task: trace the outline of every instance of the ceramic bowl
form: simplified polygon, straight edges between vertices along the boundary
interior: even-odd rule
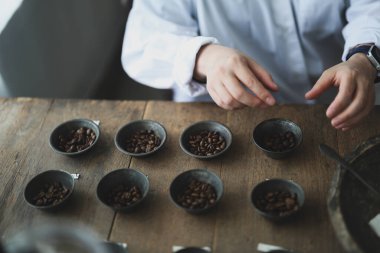
[[[220,156],[226,152],[230,148],[232,141],[232,134],[230,130],[224,125],[218,122],[214,121],[201,121],[193,124],[189,126],[184,130],[180,136],[179,144],[182,150],[187,154],[193,157],[200,159],[209,159],[214,158]],[[214,132],[218,134],[223,138],[225,143],[223,148],[219,150],[215,150],[216,153],[210,153],[206,154],[207,151],[201,153],[206,153],[204,154],[195,154],[194,149],[191,145],[192,140],[190,139],[195,137],[193,136],[202,135],[201,132],[205,133],[210,132]],[[205,137],[201,137],[208,141],[212,139]],[[211,144],[217,146],[220,148],[221,144]]]
[[[220,178],[214,173],[209,170],[205,169],[193,169],[184,172],[175,177],[171,184],[169,189],[170,197],[174,204],[178,207],[190,213],[195,214],[203,213],[210,210],[210,209],[214,208],[221,199],[223,194],[223,184]],[[204,208],[199,209],[197,208],[193,208],[185,207],[180,203],[179,198],[184,195],[187,188],[193,180],[195,180],[204,183],[210,184],[214,188],[216,195],[215,203]]]
[[[291,180],[281,179],[268,179],[257,184],[253,189],[251,193],[251,201],[254,207],[259,214],[269,219],[274,220],[281,220],[293,215],[299,212],[303,205],[305,200],[305,197],[303,189],[300,185]],[[296,198],[297,205],[293,207],[286,211],[279,211],[278,210],[269,211],[262,207],[266,204],[262,204],[263,199],[266,199],[265,202],[268,203],[269,198],[267,198],[268,194],[275,193],[285,193],[285,192]],[[271,198],[276,199],[274,204],[279,206],[283,205],[287,205],[287,199],[280,197],[282,198]],[[281,199],[281,201],[278,200]]]
[[[24,190],[24,198],[27,203],[31,206],[38,209],[45,210],[55,210],[61,208],[68,200],[72,194],[74,189],[74,177],[69,173],[64,171],[58,170],[48,170],[37,175],[30,180],[27,184]],[[52,194],[46,189],[54,183],[57,183],[68,190],[68,192],[64,198],[56,203],[44,204],[37,204],[38,199],[42,199],[42,195]]]
[[[128,212],[133,210],[145,200],[149,191],[149,181],[147,176],[141,172],[135,169],[127,168],[123,168],[112,171],[104,176],[99,182],[97,186],[97,196],[100,201],[105,205],[111,208],[116,211]],[[120,185],[128,187],[136,186],[140,190],[141,198],[137,201],[129,205],[118,206],[114,205],[110,202],[110,195],[115,188],[120,186]]]
[[[253,135],[253,141],[259,149],[263,151],[268,157],[275,159],[283,159],[288,157],[296,151],[302,142],[303,138],[301,128],[295,123],[289,120],[285,119],[274,118],[266,120],[260,123],[254,128]],[[281,143],[289,140],[281,140],[281,138],[288,133],[290,133],[294,136],[292,138],[294,142],[289,146],[281,150],[275,150],[269,147],[269,143],[273,143],[273,138],[277,135],[276,139]]]
[[[149,120],[136,120],[138,121],[133,121],[121,127],[117,132],[114,139],[114,142],[118,150],[125,154],[136,157],[143,157],[148,156],[161,150],[165,143],[167,138],[167,134],[165,128],[159,123],[155,121]],[[130,147],[128,147],[128,140],[131,140],[133,135],[134,135],[141,131],[153,131],[154,135],[158,137],[160,141],[158,145],[154,148],[148,151],[141,151],[135,152],[130,150]]]
[[[75,156],[86,152],[93,148],[98,141],[100,136],[99,122],[87,119],[72,119],[74,120],[67,121],[59,125],[54,129],[50,135],[49,142],[51,148],[57,153],[69,156]],[[81,128],[91,129],[94,132],[96,137],[91,144],[87,147],[81,150],[77,151],[65,151],[61,144],[60,136],[67,139],[72,135],[72,131],[76,131]]]

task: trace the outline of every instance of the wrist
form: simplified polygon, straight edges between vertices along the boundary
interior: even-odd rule
[[[371,75],[371,79],[375,80],[377,76],[377,71],[368,58],[365,53],[357,53],[353,55],[347,60],[347,61],[351,63],[358,64],[363,67],[365,68],[366,72],[370,77]]]
[[[351,48],[347,55],[346,60],[348,61],[353,57],[355,56],[355,59],[362,60],[360,61],[365,62],[363,58],[363,54],[367,59],[367,64],[368,62],[373,66],[372,70],[375,69],[376,73],[375,75],[374,82],[379,82],[380,80],[380,50],[376,47],[374,43],[366,43],[364,44],[359,44],[355,47]],[[367,68],[371,73],[372,71]],[[357,55],[361,55],[362,56],[357,56]]]
[[[207,50],[208,51],[211,49],[209,48],[215,45],[211,44],[206,44],[200,48],[197,54],[196,59],[193,75],[193,78],[198,81],[204,83],[206,83],[207,75],[207,69],[209,65],[207,59],[209,58]]]

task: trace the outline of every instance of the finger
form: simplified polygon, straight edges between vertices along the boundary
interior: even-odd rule
[[[305,94],[305,98],[308,99],[314,99],[321,95],[324,91],[328,89],[333,83],[334,76],[335,72],[327,70],[328,71],[324,71],[323,73],[311,90],[310,90]]]
[[[224,82],[226,84],[228,83],[228,87],[227,85],[225,85],[229,93],[233,96],[235,100],[239,101],[239,102],[251,107],[256,107],[261,105],[265,103],[259,99],[259,98],[245,90],[239,80],[234,76],[228,75],[230,76],[225,77]]]
[[[243,65],[238,68],[237,68],[235,73],[237,78],[246,86],[262,101],[268,105],[274,105],[276,102],[274,98],[270,93],[264,86],[256,77],[249,67],[245,65]]]
[[[253,61],[249,60],[248,59],[249,66],[251,70],[256,76],[265,86],[269,88],[273,91],[278,91],[278,86],[274,81],[271,75],[260,65]]]
[[[346,129],[347,130],[352,128],[362,121],[362,119],[366,117],[370,112],[372,109],[374,104],[375,98],[374,93],[368,100],[368,102],[362,112],[362,113],[359,114],[348,120],[344,123],[337,126],[337,128],[342,128],[342,130]]]
[[[244,107],[244,105],[233,98],[226,89],[224,85],[221,83],[218,84],[216,88],[215,85],[208,85],[207,83],[207,89],[210,95],[216,104],[220,107],[224,109],[231,110],[240,108]]]
[[[326,112],[327,117],[331,119],[338,115],[340,113],[346,108],[348,107],[352,100],[355,92],[355,85],[352,84],[353,80],[347,76],[343,77],[340,84],[338,93],[336,97],[328,108]]]
[[[344,124],[358,115],[362,115],[363,113],[363,109],[366,108],[369,101],[365,95],[369,93],[364,93],[364,89],[357,89],[357,90],[354,97],[352,102],[346,109],[331,120],[332,125],[335,127],[342,126],[340,125]]]

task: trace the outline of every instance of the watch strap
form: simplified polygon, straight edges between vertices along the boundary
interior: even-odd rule
[[[357,53],[365,53],[363,54],[367,55],[372,45],[368,44],[363,44],[352,48],[349,52],[346,57],[346,61],[352,56]]]

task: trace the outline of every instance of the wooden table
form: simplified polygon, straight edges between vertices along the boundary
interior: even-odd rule
[[[28,226],[52,221],[65,222],[69,219],[86,225],[98,233],[102,238],[114,241],[127,242],[131,253],[171,252],[172,245],[210,246],[214,252],[254,252],[259,241],[294,249],[299,252],[335,252],[342,252],[329,221],[326,205],[326,196],[336,165],[318,152],[318,144],[323,142],[339,150],[341,154],[351,151],[357,144],[380,132],[380,108],[376,108],[360,127],[344,133],[335,131],[330,125],[325,115],[326,106],[276,106],[267,110],[247,109],[235,111],[225,111],[212,104],[202,103],[186,104],[157,101],[120,101],[64,100],[19,98],[15,99],[0,99],[0,233],[6,240],[15,231],[21,230]],[[177,174],[193,168],[207,168],[217,173],[224,183],[224,195],[216,210],[204,215],[191,215],[179,209],[170,201],[168,193],[169,184]],[[250,202],[250,193],[254,185],[267,178],[285,178],[294,180],[304,187],[306,198],[305,206],[292,222],[277,223],[271,222],[256,213]],[[95,190],[98,182],[103,175],[116,168],[138,168],[150,178],[151,190],[143,208],[133,213],[115,213],[97,200]],[[48,169],[59,169],[82,174],[77,183],[70,206],[56,213],[43,212],[29,207],[23,199],[23,192],[26,182],[37,174]],[[179,135],[185,127],[194,122],[207,119],[222,122],[230,128],[233,134],[233,143],[230,150],[221,157],[209,161],[197,160],[183,153],[178,144]],[[304,140],[298,153],[288,159],[279,161],[268,158],[252,143],[251,135],[254,127],[263,119],[281,117],[295,121],[303,130]],[[113,139],[118,128],[129,121],[139,119],[150,119],[158,121],[164,125],[168,134],[168,140],[163,150],[148,158],[132,159],[116,149]],[[53,128],[60,123],[74,118],[85,118],[100,120],[101,138],[95,149],[79,157],[73,158],[54,153],[49,146],[48,139]]]

